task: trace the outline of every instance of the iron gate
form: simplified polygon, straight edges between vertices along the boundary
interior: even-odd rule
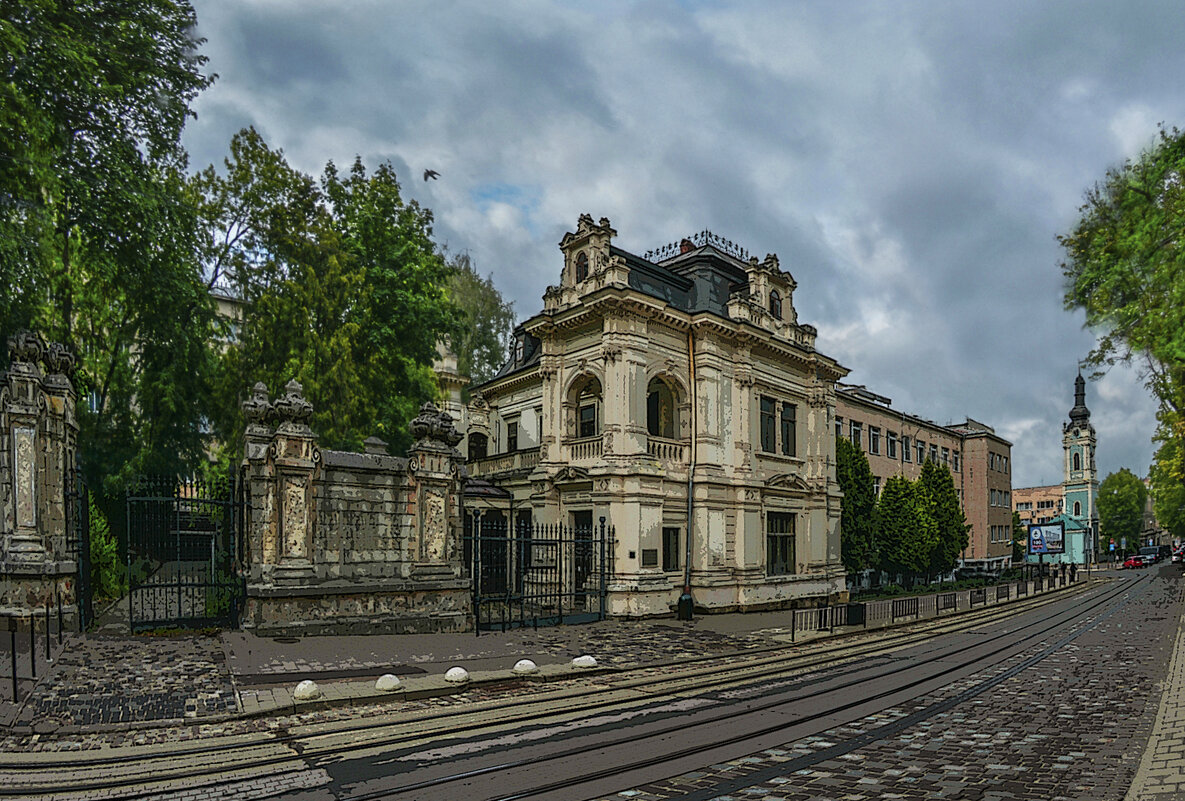
[[[233,478],[216,480],[182,479],[170,476],[142,476],[133,481],[127,489],[127,554],[129,620],[132,631],[171,627],[238,626],[245,593],[245,578],[240,575],[241,487]]]
[[[79,631],[83,631],[93,620],[93,575],[90,544],[89,497],[80,469],[74,468],[66,471],[64,506],[66,518],[66,540],[67,554],[74,559],[77,565],[77,576],[75,584],[75,596],[77,605]]]
[[[465,519],[464,558],[471,568],[476,626],[478,631],[587,622],[604,619],[606,615],[607,588],[612,571],[610,557],[614,530],[601,518],[599,525],[551,525],[522,522],[511,529],[504,517],[496,513]]]

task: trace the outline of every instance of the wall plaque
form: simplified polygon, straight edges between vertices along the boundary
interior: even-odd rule
[[[35,466],[35,428],[13,428],[13,439],[14,491],[15,498],[16,522],[17,527],[34,527],[36,523]]]

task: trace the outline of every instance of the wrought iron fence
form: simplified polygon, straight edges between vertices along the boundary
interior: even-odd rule
[[[473,578],[474,613],[477,631],[586,622],[605,618],[608,583],[612,572],[611,553],[614,529],[601,518],[600,525],[520,524],[511,528],[503,516],[488,513],[465,520],[464,557]]]
[[[165,476],[142,476],[133,481],[127,489],[127,555],[129,619],[132,630],[171,627],[221,626],[238,625],[246,585],[239,568],[240,487],[233,479],[211,480]]]

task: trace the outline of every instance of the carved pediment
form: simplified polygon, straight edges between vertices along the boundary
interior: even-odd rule
[[[806,492],[810,491],[810,487],[804,479],[797,473],[786,473],[773,476],[766,481],[766,487],[773,489],[779,489]]]
[[[591,480],[588,471],[583,468],[572,466],[565,466],[558,471],[553,477],[553,482],[557,484],[566,483],[587,482]]]

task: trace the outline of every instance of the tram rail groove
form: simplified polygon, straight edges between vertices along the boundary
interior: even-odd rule
[[[113,777],[99,782],[57,784],[52,786],[0,786],[0,796],[61,793],[89,789],[144,788],[118,798],[142,798],[161,794],[162,788],[148,786],[203,777],[227,771],[254,770],[251,779],[262,779],[282,771],[260,772],[259,768],[276,767],[341,754],[341,746],[321,748],[307,746],[308,740],[348,735],[370,730],[407,726],[408,722],[375,721],[363,726],[300,734],[291,733],[283,737],[250,744],[223,744],[217,749],[194,749],[176,752],[135,755],[135,760],[169,758],[180,760],[188,757],[205,756],[233,748],[241,752],[274,749],[299,742],[306,744],[304,748],[283,754],[273,754],[262,760],[235,764],[220,764],[193,771],[189,766],[178,766],[178,772],[158,772],[150,778],[138,776]],[[746,664],[739,669],[751,671],[744,676],[729,675],[721,679],[703,681],[694,686],[682,685],[668,691],[652,691],[647,697],[634,699],[634,703],[650,703],[658,699],[687,693],[691,691],[753,683],[771,676],[801,674],[818,665],[834,663],[822,657],[848,648],[826,648],[801,657],[793,666],[782,661],[778,667],[767,670],[752,671],[752,664]],[[852,659],[882,653],[915,644],[922,644],[935,639],[957,622],[959,629],[969,628],[967,624],[982,625],[1010,617],[1017,613],[1067,599],[1066,595],[1060,594],[1054,598],[1044,597],[1041,603],[1031,603],[1024,606],[995,607],[979,621],[968,621],[965,616],[945,619],[946,625],[934,627],[922,635],[893,635],[858,652],[850,654]],[[524,714],[514,719],[500,718],[496,724],[488,721],[449,730],[450,739],[456,739],[456,735],[488,729],[494,726],[504,727],[508,722],[533,722],[555,717],[558,712],[554,709]],[[434,732],[407,732],[395,738],[379,737],[368,743],[352,743],[350,750],[387,746],[398,747],[401,743],[414,742]],[[1018,642],[1016,633],[1048,621],[1037,621],[1019,629],[1013,629],[954,651],[944,653],[943,658],[1007,637],[1012,645]],[[680,677],[641,678],[618,689],[633,690],[650,685],[672,684]],[[567,704],[562,713],[622,706],[628,702],[619,699],[610,704],[598,702],[581,705]],[[43,772],[48,768],[76,769],[87,765],[78,759],[52,766],[40,760],[27,766]],[[1103,588],[1105,597],[1088,607],[1093,608],[1130,589],[1134,583],[1126,582],[1112,593]],[[453,715],[472,716],[476,711],[496,712],[496,707],[479,710],[471,708],[454,710]],[[88,761],[91,766],[111,767],[112,759],[95,757]],[[202,782],[195,786],[210,787],[228,784],[224,777],[216,782]],[[879,678],[917,666],[896,668],[871,678]],[[579,692],[579,696],[604,694],[604,688]],[[1030,640],[1063,623],[1057,623],[1025,638]],[[870,679],[866,678],[861,681],[831,689],[826,692],[837,692]],[[1076,608],[1065,611],[1075,617],[1080,616],[1082,609]],[[386,792],[410,792],[410,787]],[[533,706],[549,699],[532,699]],[[800,699],[778,701],[782,706]],[[743,713],[751,713],[755,707],[749,705]],[[434,784],[458,779],[438,779]],[[766,657],[765,663],[778,660]],[[246,761],[251,755],[241,754]],[[410,722],[431,722],[427,719]],[[697,676],[705,671],[693,671]],[[803,679],[810,679],[807,671]],[[803,664],[802,659],[813,660]],[[862,698],[861,703],[870,699]]]
[[[293,742],[361,733],[396,726],[410,727],[418,723],[447,723],[448,719],[545,704],[561,694],[566,701],[591,696],[599,699],[608,689],[644,691],[655,686],[681,682],[678,692],[715,686],[724,687],[757,679],[803,672],[824,664],[833,665],[835,656],[855,659],[933,641],[947,632],[990,624],[1026,611],[1074,597],[1070,594],[1035,596],[1029,602],[989,608],[936,620],[882,637],[816,648],[804,653],[801,645],[786,644],[741,652],[744,662],[730,666],[693,667],[676,675],[651,676],[617,679],[634,671],[651,670],[668,663],[649,664],[620,672],[596,687],[570,692],[559,690],[541,693],[529,699],[503,699],[411,715],[401,720],[335,721],[285,727],[284,734],[261,741],[250,742],[258,733],[221,736],[216,743],[191,742],[134,747],[136,752],[100,755],[87,752],[66,752],[53,755],[61,761],[53,765],[41,757],[29,759],[30,753],[0,755],[0,771],[30,769],[95,767],[192,756],[210,756],[221,752],[271,748]],[[503,721],[528,722],[554,713],[520,713]],[[604,705],[599,702],[585,705],[568,705],[567,710],[594,710]],[[703,676],[711,678],[703,684],[688,686],[685,681]],[[699,657],[696,662],[734,658],[739,655],[723,656]],[[661,698],[675,693],[650,690],[650,698]],[[452,733],[464,732],[469,727],[451,728]],[[1086,592],[1091,585],[1084,585],[1073,594]],[[764,665],[775,665],[773,670],[759,671]],[[0,785],[0,798],[9,793]]]

